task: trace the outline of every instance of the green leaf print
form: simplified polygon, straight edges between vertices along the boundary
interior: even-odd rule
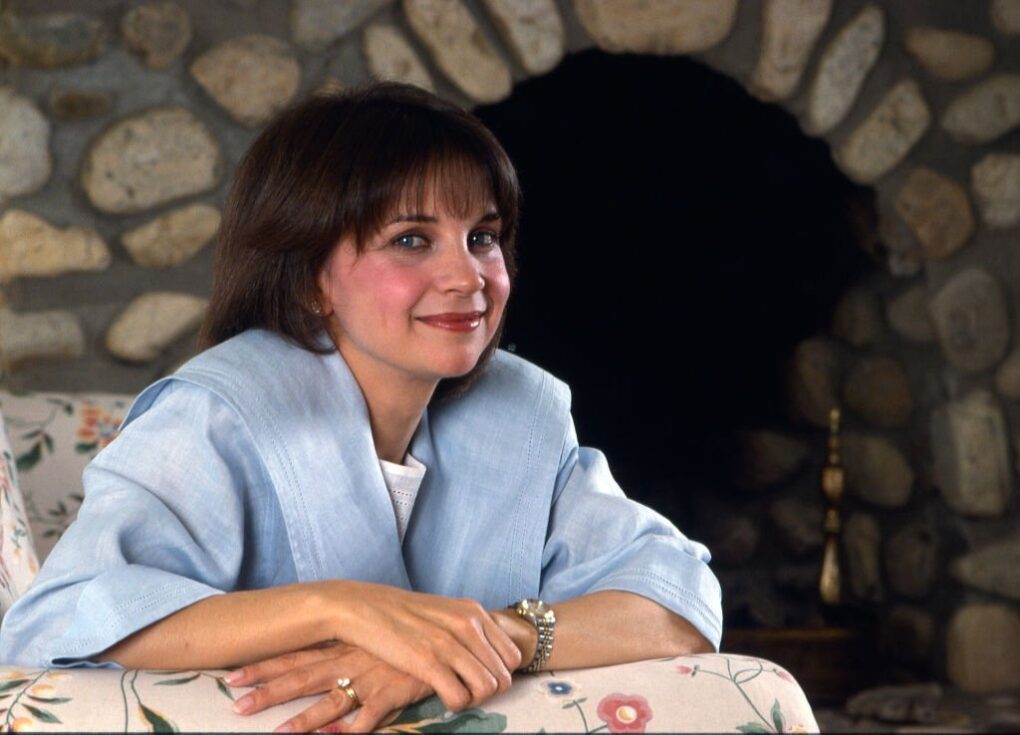
[[[506,730],[506,716],[498,713],[487,713],[478,709],[471,709],[459,712],[449,719],[423,726],[417,730],[422,733],[500,733]]]
[[[62,697],[40,697],[29,694],[28,698],[36,702],[52,704],[60,704],[72,701],[72,698]]]
[[[753,722],[738,726],[735,728],[738,732],[747,733],[769,733],[769,730],[761,724]]]
[[[221,678],[217,677],[216,680],[217,686],[220,692],[224,694],[226,697],[232,701],[235,699],[233,694],[228,687]]]
[[[19,473],[22,473],[32,469],[41,459],[41,444],[36,442],[30,450],[17,457],[16,462],[16,466]]]
[[[75,445],[75,451],[80,454],[85,454],[93,452],[97,448],[98,444],[97,442],[77,442]]]
[[[166,733],[178,732],[178,729],[169,721],[165,719],[144,705],[139,702],[139,707],[153,732]]]
[[[6,682],[0,683],[0,692],[6,692],[19,687],[29,682],[29,679],[16,679]]]
[[[777,733],[781,733],[785,732],[785,724],[778,699],[776,699],[771,710],[772,719]]]
[[[186,684],[199,678],[201,674],[197,673],[191,676],[181,678],[166,680],[156,682],[156,685],[175,686]]]
[[[42,722],[49,723],[62,724],[58,718],[47,710],[40,709],[24,703],[23,706],[38,720]]]
[[[404,709],[396,719],[387,726],[389,727],[407,724],[414,723],[437,718],[442,716],[446,710],[439,698],[433,695],[433,696],[414,704]]]

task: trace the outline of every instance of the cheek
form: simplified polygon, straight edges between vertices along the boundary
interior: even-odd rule
[[[510,292],[510,283],[509,276],[501,261],[497,267],[486,268],[484,274],[486,285],[485,291],[490,301],[495,307],[502,308],[507,302]]]
[[[366,268],[359,271],[357,281],[351,285],[356,291],[364,296],[364,303],[378,313],[401,313],[411,311],[428,289],[428,280],[418,273],[410,269],[388,268]]]

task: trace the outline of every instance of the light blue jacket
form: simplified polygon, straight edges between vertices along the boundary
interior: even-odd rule
[[[626,590],[649,597],[687,619],[718,648],[721,635],[720,589],[703,546],[687,539],[663,516],[625,497],[611,475],[602,452],[578,447],[566,385],[530,363],[498,351],[478,382],[463,396],[428,408],[413,438],[409,452],[428,467],[402,544],[373,444],[366,406],[354,377],[338,353],[317,356],[267,332],[253,329],[205,352],[140,394],[126,417],[121,435],[93,460],[84,473],[85,499],[77,518],[48,557],[31,589],[7,613],[0,629],[0,662],[28,666],[96,665],[85,660],[148,625],[206,597],[228,591],[334,578],[377,582],[435,594],[474,598],[491,610],[531,596],[554,603],[599,590]]]

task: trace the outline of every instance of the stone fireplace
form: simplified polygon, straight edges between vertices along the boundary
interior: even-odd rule
[[[885,668],[898,680],[935,677],[976,693],[1020,687],[1020,512],[1013,497],[1020,405],[1020,354],[1014,339],[1020,284],[1020,44],[1020,0],[893,2],[810,0],[479,0],[230,0],[127,3],[120,0],[0,1],[0,270],[0,349],[5,389],[137,391],[187,358],[208,295],[212,240],[232,167],[269,115],[296,95],[386,77],[417,83],[474,109],[498,133],[519,165],[525,190],[520,279],[505,343],[572,382],[581,441],[604,448],[624,488],[713,548],[731,626],[774,628],[874,621]],[[816,600],[824,506],[819,481],[832,406],[842,409],[844,604],[834,611]]]

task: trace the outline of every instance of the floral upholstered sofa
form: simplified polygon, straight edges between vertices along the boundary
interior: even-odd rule
[[[384,727],[389,732],[685,732],[724,731],[757,732],[818,731],[812,711],[799,685],[787,670],[769,661],[728,653],[646,661],[616,666],[515,676],[513,688],[476,708],[450,714],[435,696],[406,709]],[[117,429],[131,402],[129,396],[38,393],[18,396],[0,391],[0,447],[4,461],[0,463],[0,615],[27,588],[40,565],[73,518],[82,500],[81,474],[89,459],[116,437]],[[226,686],[223,670],[181,671],[87,669],[30,669],[0,663],[0,731],[270,731],[314,702],[315,698],[293,701],[247,717],[233,713],[231,704],[248,690]]]

